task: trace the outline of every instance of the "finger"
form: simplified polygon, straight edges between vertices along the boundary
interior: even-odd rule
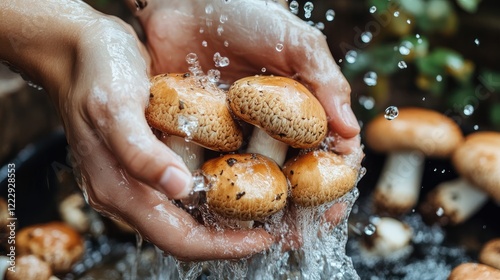
[[[114,166],[114,161],[108,156],[95,155],[96,160],[86,165],[93,190],[86,192],[92,196],[88,199],[93,205],[111,215],[117,215],[132,226],[147,240],[153,243],[166,253],[183,260],[239,259],[267,249],[273,242],[271,236],[262,229],[250,230],[228,230],[217,231],[199,224],[186,212],[177,207],[162,194],[131,178],[118,169],[102,169],[103,166]]]

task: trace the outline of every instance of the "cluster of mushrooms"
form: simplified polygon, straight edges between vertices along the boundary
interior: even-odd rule
[[[146,119],[154,129],[160,132],[159,138],[173,150],[179,154],[193,173],[201,172],[208,183],[205,196],[208,209],[223,217],[244,222],[261,221],[285,208],[288,201],[304,206],[317,206],[341,197],[355,186],[359,170],[345,162],[343,157],[322,146],[328,131],[326,114],[320,103],[307,88],[293,79],[275,76],[251,76],[236,81],[225,91],[199,77],[188,73],[182,74],[170,73],[152,77],[149,105],[146,110]],[[205,160],[206,148],[220,154]],[[300,153],[289,157],[289,146]],[[241,128],[253,126],[251,135]]]
[[[443,225],[457,225],[466,221],[481,209],[489,197],[500,204],[500,133],[485,131],[471,133],[465,137],[460,128],[453,120],[442,114],[427,108],[401,108],[396,119],[389,121],[381,114],[366,125],[365,138],[367,146],[377,153],[388,153],[386,161],[372,195],[373,207],[376,213],[384,217],[376,219],[376,233],[365,240],[363,249],[369,254],[385,257],[392,256],[399,251],[404,251],[412,240],[412,229],[397,218],[417,208],[427,222]],[[481,252],[479,261],[486,265],[476,264],[461,265],[450,275],[450,279],[481,279],[481,273],[490,273],[500,279],[500,237],[485,244]],[[458,175],[458,179],[437,185],[418,205],[425,161],[426,157],[445,159],[449,159]],[[480,278],[462,278],[465,270],[471,275],[475,275]]]

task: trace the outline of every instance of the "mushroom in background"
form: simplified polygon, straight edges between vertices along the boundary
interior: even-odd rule
[[[378,260],[382,259],[389,260],[396,260],[407,255],[412,252],[411,242],[413,235],[413,231],[410,226],[396,219],[389,217],[374,217],[369,220],[374,227],[374,230],[368,233],[366,231],[363,237],[360,248],[362,254],[368,259]]]
[[[479,254],[479,261],[484,264],[488,265],[497,269],[500,270],[500,238],[496,238],[487,242],[482,248]]]
[[[437,186],[433,191],[429,193],[426,199],[421,206],[421,211],[428,221],[436,221],[443,225],[448,224],[456,225],[464,222],[477,212],[486,202],[489,196],[494,199],[497,203],[500,203],[500,133],[496,132],[475,132],[466,137],[464,143],[459,146],[453,154],[452,159],[452,163],[460,177],[456,180],[445,182]]]
[[[84,252],[84,245],[83,240],[79,233],[71,227],[61,222],[51,222],[48,223],[30,226],[24,228],[19,231],[16,240],[16,248],[19,256],[26,255],[34,255],[38,257],[49,264],[54,274],[68,273],[74,264],[81,259]]]
[[[15,272],[8,270],[5,274],[5,280],[55,280],[60,279],[53,275],[52,270],[49,264],[38,257],[34,255],[25,255],[17,258],[16,261]]]
[[[344,195],[354,187],[357,181],[358,171],[346,164],[343,157],[332,152],[323,150],[313,150],[290,159],[286,162],[283,168],[283,172],[289,181],[291,186],[291,200],[295,203],[302,206],[316,206],[330,202]]]
[[[280,168],[275,162],[264,156],[257,154],[231,154],[208,160],[203,164],[202,169],[203,173],[209,178],[211,186],[206,194],[208,207],[215,212],[224,217],[241,221],[248,221],[261,220],[279,211],[285,207],[287,198],[288,186],[287,181]],[[243,223],[236,223],[241,226]]]
[[[247,148],[247,153],[258,153],[273,159],[279,166],[283,165],[286,157],[288,146],[303,149],[313,148],[319,145],[327,135],[327,120],[325,111],[317,99],[300,83],[290,78],[271,76],[254,76],[241,79],[232,84],[227,94],[227,100],[233,115],[246,122],[255,126]]]
[[[87,205],[82,194],[80,193],[73,193],[63,199],[58,208],[60,216],[65,223],[72,227],[79,232],[82,233],[88,232],[90,228],[90,220],[87,213],[85,213],[84,207]]]
[[[475,263],[463,263],[453,269],[449,275],[448,280],[467,280],[492,279],[490,280],[500,279],[500,270],[494,268],[487,265]]]
[[[150,99],[146,112],[146,119],[151,126],[165,133],[161,140],[174,151],[181,156],[188,167],[192,171],[197,170],[203,162],[203,147],[212,150],[222,152],[229,152],[237,150],[243,144],[243,134],[227,107],[225,93],[214,84],[210,82],[204,82],[199,79],[201,78],[187,74],[164,74],[156,76],[151,79]]]
[[[395,216],[409,212],[416,205],[420,192],[425,157],[448,158],[463,140],[463,135],[457,124],[451,119],[440,113],[431,110],[420,108],[401,108],[397,118],[389,121],[382,114],[366,125],[366,143],[373,151],[381,153],[388,153],[387,159],[374,191],[373,197],[376,210],[380,213],[384,213]]]

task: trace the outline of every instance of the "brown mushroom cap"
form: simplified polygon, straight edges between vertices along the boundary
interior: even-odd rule
[[[449,275],[448,280],[470,280],[475,279],[473,280],[480,279],[500,279],[500,270],[491,267],[486,265],[475,263],[463,263],[453,269]]]
[[[445,158],[451,155],[454,150],[463,140],[463,135],[459,127],[453,120],[438,112],[422,108],[400,108],[398,117],[390,121],[385,118],[383,114],[376,117],[366,126],[366,143],[373,151],[384,153],[394,151],[417,150],[428,156]]]
[[[225,93],[214,85],[210,83],[203,83],[196,77],[185,74],[163,74],[151,78],[151,84],[149,105],[146,109],[146,118],[149,124],[167,134],[190,138],[190,140],[208,149],[224,152],[235,151],[243,144],[243,135],[241,129],[233,118],[227,106]],[[183,123],[194,121],[194,127],[182,129]]]
[[[342,157],[332,152],[321,150],[311,151],[288,160],[283,167],[283,172],[290,182],[292,199],[296,204],[304,206],[315,206],[332,201],[344,195],[355,186],[357,178],[357,172],[351,167],[347,165]]]
[[[16,261],[15,272],[8,270],[5,275],[7,280],[46,280],[50,279],[53,274],[50,265],[36,256],[34,255],[25,255],[17,258]]]
[[[84,252],[84,247],[83,240],[77,231],[65,224],[60,222],[53,222],[49,223],[30,226],[20,230],[17,236],[16,248],[19,255],[25,255],[32,254],[38,257],[44,261],[50,264],[52,269],[55,274],[68,272],[75,263],[80,259]]]
[[[479,257],[479,261],[482,263],[490,266],[500,270],[500,238],[496,238],[489,241],[484,245],[480,252]]]
[[[500,202],[500,133],[496,132],[476,132],[467,136],[464,143],[454,152],[452,159],[453,164],[458,173],[465,178],[475,186],[489,194],[495,201]]]
[[[201,169],[211,180],[212,186],[207,193],[207,202],[210,208],[220,215],[244,221],[251,220],[259,220],[275,213],[282,209],[286,204],[288,187],[286,178],[276,163],[267,157],[257,154],[233,154],[222,156],[205,162]]]
[[[326,137],[327,131],[327,121],[326,114],[322,106],[316,98],[300,83],[290,78],[271,76],[254,76],[241,79],[232,84],[227,94],[230,108],[237,117],[262,129],[267,132],[270,136],[295,148],[311,148],[317,146]]]

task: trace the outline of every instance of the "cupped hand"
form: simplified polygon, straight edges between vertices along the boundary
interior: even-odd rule
[[[76,171],[80,186],[91,206],[100,212],[126,222],[134,228],[147,240],[153,243],[165,252],[183,260],[236,259],[245,257],[268,248],[272,242],[270,235],[261,229],[241,231],[226,230],[216,231],[197,223],[188,213],[174,205],[169,199],[185,197],[192,183],[191,174],[180,158],[155,137],[145,120],[144,112],[149,96],[149,86],[148,71],[150,58],[130,27],[115,18],[92,14],[93,20],[89,20],[78,33],[72,74],[64,73],[67,77],[62,84],[49,86],[51,95],[58,107],[72,152],[72,164]]]
[[[258,74],[271,74],[292,77],[307,85],[316,95],[324,107],[329,117],[330,131],[339,139],[346,139],[343,145],[339,144],[338,152],[347,153],[359,148],[359,141],[351,139],[359,134],[360,128],[350,106],[350,87],[333,58],[326,42],[325,36],[317,29],[312,27],[294,15],[281,2],[234,0],[230,1],[210,0],[177,0],[173,1],[151,0],[146,8],[137,14],[147,37],[147,47],[151,56],[153,74],[169,72],[187,72],[188,66],[185,57],[190,53],[196,53],[203,70],[218,69],[221,73],[221,81],[230,84],[235,80],[246,76]],[[229,64],[224,67],[215,63],[218,56],[229,59]]]

